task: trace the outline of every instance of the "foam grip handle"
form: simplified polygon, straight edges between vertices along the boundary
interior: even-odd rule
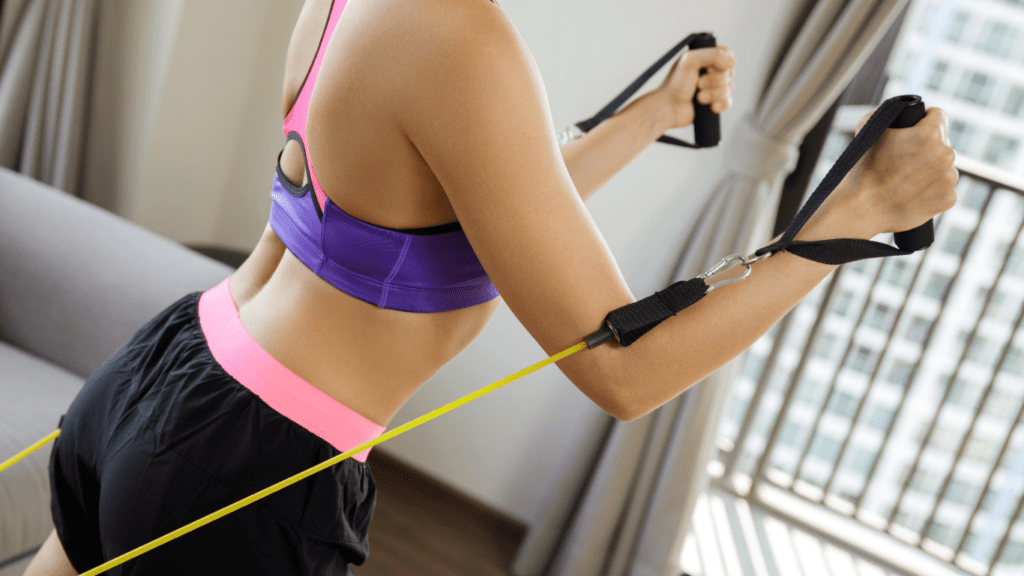
[[[915,229],[894,234],[895,245],[903,250],[916,251],[929,247],[934,241],[934,223],[930,220]],[[904,128],[913,126],[927,114],[924,102],[919,96],[911,95],[905,95],[898,98],[908,103],[907,107],[902,110],[890,127],[895,128]]]
[[[710,147],[717,146],[720,141],[720,122],[719,115],[712,112],[710,106],[698,103],[696,92],[693,99],[694,111],[694,131],[695,143],[700,147]],[[710,33],[705,32],[697,35],[690,45],[690,49],[713,47],[717,45],[715,37]],[[702,75],[706,74],[707,70],[702,68],[698,74]]]

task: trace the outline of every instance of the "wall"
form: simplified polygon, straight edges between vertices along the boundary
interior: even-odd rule
[[[106,141],[112,150],[97,154],[92,167],[98,181],[91,193],[101,204],[177,241],[251,249],[266,223],[273,163],[284,142],[280,132],[281,81],[288,38],[302,4],[299,0],[133,0],[134,9],[107,14],[103,44],[107,53],[119,49],[133,55],[97,71],[109,101],[96,109],[111,118],[115,127],[99,126],[90,152]],[[625,2],[609,0],[534,2],[506,0],[501,5],[530,46],[546,84],[557,129],[592,115],[654,61],[691,31],[710,30],[737,55],[735,107],[722,117],[725,140],[743,113],[753,107],[794,0],[707,2],[692,0]],[[608,418],[551,366],[378,447],[527,524],[538,516],[543,485],[558,479],[562,470],[593,444]],[[655,143],[587,203],[634,294],[641,297],[666,285],[694,217],[718,176],[724,147],[700,152]],[[503,306],[483,334],[414,396],[393,421],[394,427],[543,358],[542,351],[507,308]]]

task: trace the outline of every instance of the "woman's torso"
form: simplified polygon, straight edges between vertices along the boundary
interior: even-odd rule
[[[342,292],[316,275],[287,250],[268,225],[250,258],[234,273],[230,285],[243,325],[263,348],[293,372],[345,405],[381,425],[386,425],[406,400],[441,367],[461,351],[478,335],[499,305],[500,298],[473,307],[437,313],[416,313],[380,308]],[[393,229],[420,228],[458,220],[437,179],[405,135],[393,111],[415,92],[415,71],[407,69],[403,55],[415,49],[418,28],[429,24],[415,14],[428,0],[348,0],[324,58],[309,107],[306,145],[320,184],[333,203],[355,218]],[[283,104],[286,115],[314,59],[332,0],[306,0],[289,44],[285,70]],[[288,140],[280,161],[284,176],[297,186],[307,182],[299,143]]]

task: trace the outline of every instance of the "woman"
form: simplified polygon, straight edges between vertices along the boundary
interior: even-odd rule
[[[27,571],[29,576],[78,573],[378,435],[417,388],[474,339],[503,300],[548,354],[564,350],[598,328],[609,311],[635,301],[582,202],[666,130],[693,122],[692,96],[721,113],[731,104],[733,58],[727,46],[686,52],[662,84],[560,152],[536,66],[511,22],[487,0],[306,0],[289,45],[284,83],[285,144],[274,184],[271,220],[251,256],[225,283],[203,294],[188,295],[152,320],[88,382],[65,416],[50,466],[55,529]],[[557,365],[579,389],[614,417],[629,421],[655,409],[747,348],[834,268],[782,253],[758,264],[750,280],[712,293],[626,349],[612,344],[564,359]],[[375,491],[364,453],[112,570],[111,574],[346,574],[365,559]],[[885,135],[803,229],[797,239],[862,238],[915,227],[954,204],[956,176],[943,111],[933,108],[917,127]]]

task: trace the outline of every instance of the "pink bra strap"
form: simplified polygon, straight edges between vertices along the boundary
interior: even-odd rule
[[[329,18],[318,48],[316,56],[294,104],[285,119],[283,129],[285,136],[292,132],[298,133],[302,140],[308,172],[322,214],[324,210],[327,197],[321,186],[309,157],[308,144],[306,133],[306,125],[310,100],[326,50],[338,21],[348,0],[333,0]]]

